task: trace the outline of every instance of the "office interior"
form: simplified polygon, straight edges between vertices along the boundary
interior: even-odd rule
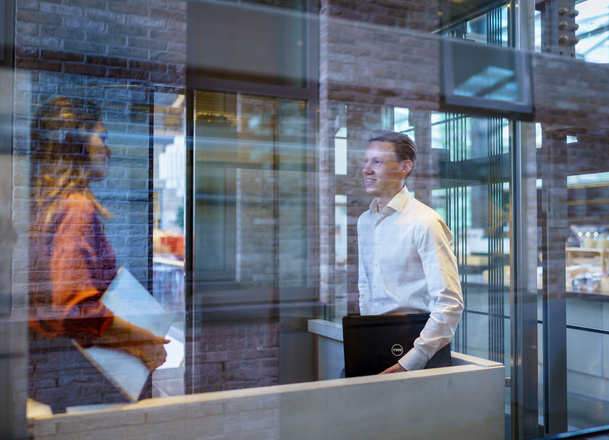
[[[357,218],[370,204],[360,172],[369,133],[379,127],[409,134],[420,151],[415,169],[405,184],[414,197],[438,211],[452,231],[466,307],[451,346],[455,356],[490,368],[501,364],[500,393],[488,397],[502,406],[476,434],[485,439],[600,438],[609,434],[609,192],[609,2],[605,0],[406,0],[252,0],[238,2],[218,0],[96,0],[18,1],[0,1],[4,26],[0,64],[0,200],[2,220],[0,238],[0,430],[2,438],[87,438],[112,434],[121,438],[154,438],[157,422],[144,407],[166,408],[175,438],[286,438],[295,425],[304,439],[308,428],[340,408],[319,409],[358,381],[342,378],[340,322],[345,315],[358,313]],[[43,402],[28,402],[28,295],[30,122],[37,109],[55,95],[91,99],[100,105],[112,155],[108,178],[91,186],[96,197],[114,215],[103,224],[120,266],[126,267],[174,318],[168,333],[167,362],[151,375],[136,406],[109,407],[103,402],[52,415]],[[375,400],[339,420],[369,439],[358,423],[366,423],[378,438],[409,438],[408,422],[388,434],[369,420]],[[389,394],[398,389],[370,378],[355,399]],[[278,395],[309,392],[293,406],[271,403]],[[446,414],[469,411],[447,390]],[[422,438],[434,438],[431,430],[442,416],[420,420]],[[194,428],[189,417],[200,407],[201,417],[225,417]],[[229,417],[227,408],[241,401],[255,412]],[[456,429],[459,422],[445,416],[445,424]],[[450,368],[436,383],[450,380]],[[474,421],[479,407],[468,408]]]

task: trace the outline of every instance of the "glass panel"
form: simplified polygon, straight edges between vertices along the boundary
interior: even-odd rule
[[[307,88],[314,79],[308,61],[310,54],[316,52],[318,42],[306,37],[316,34],[317,23],[305,13],[294,13],[298,10],[305,11],[309,3],[298,0],[290,1],[255,0],[244,2],[222,1],[193,1],[188,4],[188,38],[199,43],[190,45],[187,54],[189,66],[198,75],[222,81],[230,80],[258,84],[302,88]],[[200,22],[206,22],[205,26],[201,27]],[[216,44],[205,44],[212,41]]]
[[[599,393],[591,384],[595,382],[602,383],[607,379],[607,360],[604,354],[609,340],[609,323],[607,318],[605,296],[609,294],[609,285],[607,281],[607,272],[609,271],[607,250],[609,242],[606,237],[609,230],[606,220],[605,212],[607,185],[607,172],[598,172],[587,174],[571,174],[567,176],[569,226],[565,234],[566,258],[567,365],[569,424],[575,428],[582,429],[604,424],[604,418],[609,408],[603,393]],[[566,142],[568,156],[572,151],[589,148],[596,138],[589,136],[578,136],[578,142]],[[578,161],[571,167],[572,173],[579,173],[584,165],[584,161]],[[596,171],[603,171],[604,166],[600,163]]]
[[[500,361],[509,369],[509,320],[510,234],[509,223],[510,197],[508,155],[510,144],[508,120],[470,117],[466,115],[418,111],[405,108],[394,108],[392,117],[388,117],[387,108],[382,108],[378,113],[347,111],[346,120],[377,120],[382,124],[389,120],[395,121],[395,127],[409,134],[417,134],[419,157],[414,173],[406,182],[411,194],[440,214],[452,231],[454,238],[453,247],[458,259],[466,309],[454,341],[453,349],[477,356]],[[362,191],[350,179],[344,188],[348,195],[335,195],[335,214],[336,230],[341,232],[336,238],[336,262],[341,258],[340,244],[342,239],[343,200],[355,200],[346,206],[346,215],[357,219],[370,203],[371,196],[362,198]],[[342,273],[337,263],[334,287],[335,296],[327,296],[328,308],[333,311],[327,319],[338,321],[349,309],[341,307]],[[357,237],[354,220],[350,220],[347,237],[349,253],[356,254],[359,250],[350,237]],[[361,160],[362,152],[350,149],[347,153],[353,158],[349,163],[356,163],[356,158]],[[349,292],[353,292],[356,284],[354,277],[347,275]],[[351,173],[356,175],[361,173],[361,165]],[[341,184],[337,182],[337,190],[342,190]]]
[[[403,438],[416,431],[423,438],[531,438],[606,425],[609,414],[609,159],[609,91],[606,65],[609,61],[609,0],[384,2],[358,1],[248,0],[0,1],[0,304],[0,438],[144,438],[148,432],[170,439],[215,437],[294,438],[306,432],[311,438]],[[360,260],[366,258],[357,221],[374,206],[376,179],[362,175],[370,132],[381,128],[408,135],[417,145],[418,159],[406,183],[411,198],[434,209],[449,229],[463,293],[464,311],[451,342],[454,359],[482,358],[463,368],[377,379],[307,384],[346,375],[341,318],[360,314]],[[420,277],[420,311],[436,307],[427,289],[434,278]],[[129,408],[130,401],[236,389],[240,392],[143,402]],[[426,375],[435,375],[427,393],[403,392]],[[411,267],[392,267],[390,275],[412,275]],[[395,233],[386,240],[401,258]],[[260,390],[245,389],[292,383],[301,385]],[[479,379],[495,368],[490,387]],[[409,167],[391,155],[389,163]],[[504,433],[505,414],[513,423]],[[414,311],[406,306],[386,312]]]
[[[202,312],[195,318],[193,350],[197,355],[192,367],[197,374],[196,386],[199,392],[301,381],[309,377],[288,354],[290,344],[298,340],[305,347],[313,343],[306,333],[306,317],[313,317],[314,298],[308,269],[311,264],[308,199],[310,190],[307,172],[309,165],[307,106],[305,101],[227,92],[197,91],[195,95],[194,182],[194,308]],[[227,357],[240,356],[243,362],[230,362]],[[233,335],[250,334],[246,339],[231,339]]]
[[[185,129],[185,98],[183,94],[157,92],[155,95],[153,137],[154,170],[153,183],[153,233],[152,237],[153,247],[153,295],[166,310],[174,314],[175,318],[165,337],[171,341],[165,346],[168,354],[167,360],[153,375],[153,397],[160,397],[184,394],[185,322],[184,258],[185,254],[185,210],[186,158]]]
[[[326,317],[331,321],[335,321],[339,322],[342,317],[347,315],[347,303],[348,299],[347,292],[348,246],[348,229],[347,196],[340,194],[336,194],[335,199],[336,206],[335,209],[335,221],[336,225],[335,240],[336,266],[336,292],[332,309],[333,311]]]
[[[14,200],[13,207],[21,216],[19,223],[20,255],[15,258],[14,276],[21,278],[24,287],[20,293],[21,322],[27,323],[29,294],[30,325],[27,377],[22,379],[22,386],[44,411],[62,412],[88,405],[120,403],[147,397],[184,393],[183,386],[167,389],[162,380],[172,374],[180,380],[183,376],[184,334],[183,231],[185,163],[183,90],[179,88],[155,87],[123,81],[48,73],[37,75],[37,91],[21,101],[14,117],[19,131],[29,136],[19,160],[14,161],[13,173],[21,175],[22,196]],[[26,75],[19,79],[20,87],[25,87],[32,78]],[[149,381],[150,370],[156,370]]]

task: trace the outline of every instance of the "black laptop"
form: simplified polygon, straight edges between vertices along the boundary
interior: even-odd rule
[[[345,316],[342,321],[345,364],[345,377],[353,377],[378,374],[394,364],[412,348],[415,340],[420,334],[429,317],[428,313],[422,314],[368,315],[364,316],[358,315]],[[451,356],[450,343],[435,354],[428,362],[425,368],[433,368],[451,366]]]

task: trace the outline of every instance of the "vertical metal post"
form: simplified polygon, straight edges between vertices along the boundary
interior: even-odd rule
[[[184,388],[185,394],[193,394],[195,389],[195,379],[193,371],[194,365],[194,316],[195,312],[194,307],[194,239],[194,168],[195,156],[194,152],[195,118],[195,91],[189,87],[186,92],[186,155],[185,210],[185,236],[184,271],[185,281],[184,286],[185,308],[185,367]]]
[[[537,177],[536,154],[534,126],[513,121],[511,133],[513,141],[510,147],[511,165],[511,247],[511,351],[511,439],[531,439],[540,437],[538,410],[539,400],[538,367],[537,268],[537,225],[535,220],[537,216],[537,196],[536,181]],[[509,46],[522,50],[527,50],[531,47],[533,39],[529,34],[531,19],[533,12],[529,2],[518,0],[508,0],[508,32]]]
[[[566,135],[544,131],[543,148],[539,154],[543,156],[540,161],[542,169],[542,214],[539,220],[542,232],[543,301],[542,305],[543,317],[543,383],[544,433],[549,434],[567,431],[566,331],[565,252],[565,239],[568,228],[567,211],[567,183],[566,176],[567,158]]]
[[[535,283],[528,283],[529,279],[536,279],[536,267],[531,267],[525,239],[527,232],[531,225],[527,224],[528,210],[535,209],[536,203],[528,203],[529,187],[535,188],[535,180],[536,176],[535,161],[524,161],[520,140],[522,135],[520,123],[512,123],[511,168],[512,209],[511,216],[511,252],[512,260],[510,276],[511,280],[511,405],[511,438],[521,440],[539,437],[538,420],[538,379],[537,356],[537,293],[535,288],[529,288]],[[532,165],[533,169],[525,169],[525,164]]]

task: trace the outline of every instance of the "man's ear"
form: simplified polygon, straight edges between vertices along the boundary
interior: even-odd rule
[[[411,171],[413,167],[413,162],[410,160],[404,160],[402,164],[402,171],[406,171],[405,172],[407,176]]]

